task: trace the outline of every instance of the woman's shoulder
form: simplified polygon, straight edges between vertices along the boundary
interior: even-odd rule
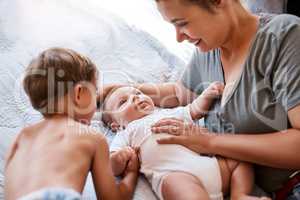
[[[275,14],[277,15],[273,15],[273,18],[272,16],[270,22],[276,24],[281,25],[283,29],[284,28],[290,25],[300,25],[300,18],[294,15],[288,14]]]
[[[300,34],[300,18],[296,16],[288,14],[260,14],[260,27],[259,34],[266,36],[284,37],[287,34],[291,31],[298,31]]]

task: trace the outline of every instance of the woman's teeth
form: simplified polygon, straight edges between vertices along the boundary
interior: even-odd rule
[[[201,40],[200,39],[194,42],[193,43],[196,47],[200,42]]]

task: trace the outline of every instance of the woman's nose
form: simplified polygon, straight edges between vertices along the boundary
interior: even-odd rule
[[[182,42],[187,39],[186,34],[182,32],[182,30],[181,29],[176,27],[176,38],[177,42]]]

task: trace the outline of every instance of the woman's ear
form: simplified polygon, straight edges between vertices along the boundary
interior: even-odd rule
[[[113,121],[110,125],[111,130],[114,132],[116,132],[120,129],[120,125],[118,123],[114,122]]]
[[[210,0],[216,5],[220,4],[222,0]]]
[[[225,3],[226,5],[228,0],[211,0],[212,2],[215,6],[216,7],[224,7]]]

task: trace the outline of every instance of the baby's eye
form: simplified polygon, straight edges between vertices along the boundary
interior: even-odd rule
[[[124,99],[119,102],[119,106],[123,105],[123,104],[128,100]]]
[[[138,92],[137,90],[136,95],[141,95],[142,94],[139,90]]]

